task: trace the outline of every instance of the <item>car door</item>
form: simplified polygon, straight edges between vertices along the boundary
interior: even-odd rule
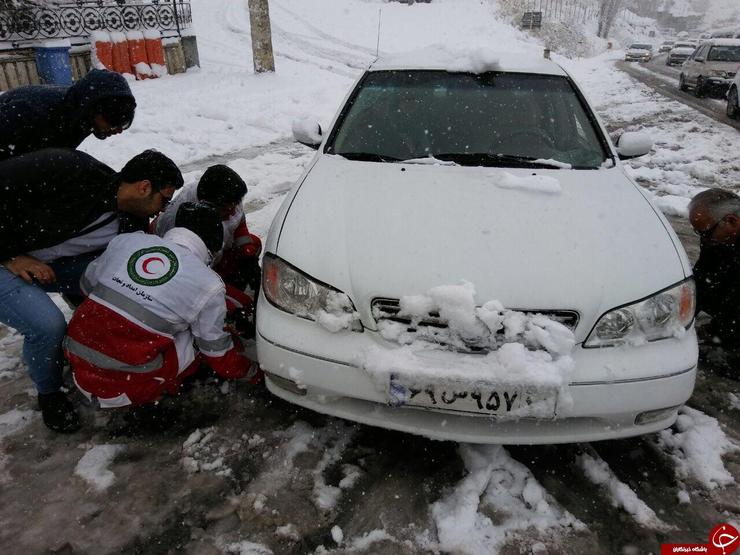
[[[707,53],[709,52],[710,45],[706,44],[697,49],[690,59],[690,62],[687,74],[687,80],[691,85],[696,85],[698,77],[702,75]]]

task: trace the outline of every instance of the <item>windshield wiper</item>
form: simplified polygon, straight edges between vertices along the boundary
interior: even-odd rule
[[[399,161],[401,159],[395,157],[382,154],[367,152],[350,152],[344,153],[334,153],[336,154],[350,160],[380,162],[386,162],[386,163]]]
[[[544,160],[531,157],[503,154],[482,153],[435,153],[433,157],[442,160],[453,161],[461,165],[476,166],[509,167],[532,168],[550,168],[559,169],[563,168],[566,164],[555,161]]]

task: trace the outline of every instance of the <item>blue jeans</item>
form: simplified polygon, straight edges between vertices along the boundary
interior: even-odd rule
[[[24,336],[23,358],[28,368],[30,376],[39,393],[52,393],[58,391],[62,383],[63,354],[61,346],[66,332],[66,322],[62,313],[45,291],[58,292],[80,298],[79,281],[87,266],[99,253],[90,253],[74,257],[63,258],[48,264],[55,272],[57,279],[55,283],[43,286],[37,283],[29,284],[0,265],[0,322],[15,329]]]

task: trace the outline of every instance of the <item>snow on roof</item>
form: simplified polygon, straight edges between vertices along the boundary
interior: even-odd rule
[[[453,50],[440,46],[433,46],[422,49],[379,58],[371,64],[369,70],[373,71],[407,69],[430,70],[444,70],[452,72],[461,72],[480,73],[491,71],[540,74],[566,76],[566,72],[557,64],[541,56],[536,56],[530,53],[512,52],[502,52],[487,48],[481,48],[470,50]]]
[[[704,42],[716,46],[740,46],[740,39],[730,38],[712,38],[714,39],[709,39]]]

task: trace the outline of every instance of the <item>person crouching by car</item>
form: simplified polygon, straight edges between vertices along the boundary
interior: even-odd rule
[[[183,182],[182,175],[174,162],[159,152],[149,150],[133,157],[119,173],[85,153],[69,149],[44,149],[3,161],[0,173],[0,323],[16,329],[24,336],[23,359],[38,393],[38,400],[45,425],[56,432],[72,432],[80,428],[76,409],[61,390],[63,362],[62,344],[67,326],[64,315],[46,292],[54,292],[81,297],[79,281],[88,264],[102,252],[113,238],[120,233],[146,228],[150,217],[160,212]]]
[[[196,372],[202,361],[227,380],[246,377],[256,384],[260,377],[257,367],[241,353],[240,345],[225,328],[226,307],[224,283],[208,265],[214,253],[221,249],[223,238],[221,219],[213,208],[203,203],[182,203],[176,215],[174,227],[162,237],[141,232],[121,235],[113,240],[106,251],[88,267],[82,280],[83,289],[89,294],[70,321],[63,347],[71,365],[76,386],[89,399],[103,408],[146,405],[156,402],[165,394],[176,394],[184,378]]]
[[[244,198],[247,193],[247,186],[243,179],[232,169],[224,165],[214,165],[207,169],[196,186],[187,186],[182,190],[171,204],[157,219],[154,226],[155,233],[162,236],[173,227],[176,212],[181,203],[199,201],[208,203],[214,206],[222,219],[224,232],[224,242],[223,251],[218,255],[213,269],[223,278],[226,283],[240,290],[244,290],[248,286],[256,292],[259,282],[259,266],[258,261],[262,248],[261,239],[248,231],[242,204]]]
[[[740,196],[728,190],[710,189],[697,194],[689,204],[689,218],[692,226],[700,238],[700,256],[694,267],[694,273],[697,289],[697,310],[707,312],[712,318],[709,333],[712,338],[712,342],[722,348],[735,362],[740,363]]]

